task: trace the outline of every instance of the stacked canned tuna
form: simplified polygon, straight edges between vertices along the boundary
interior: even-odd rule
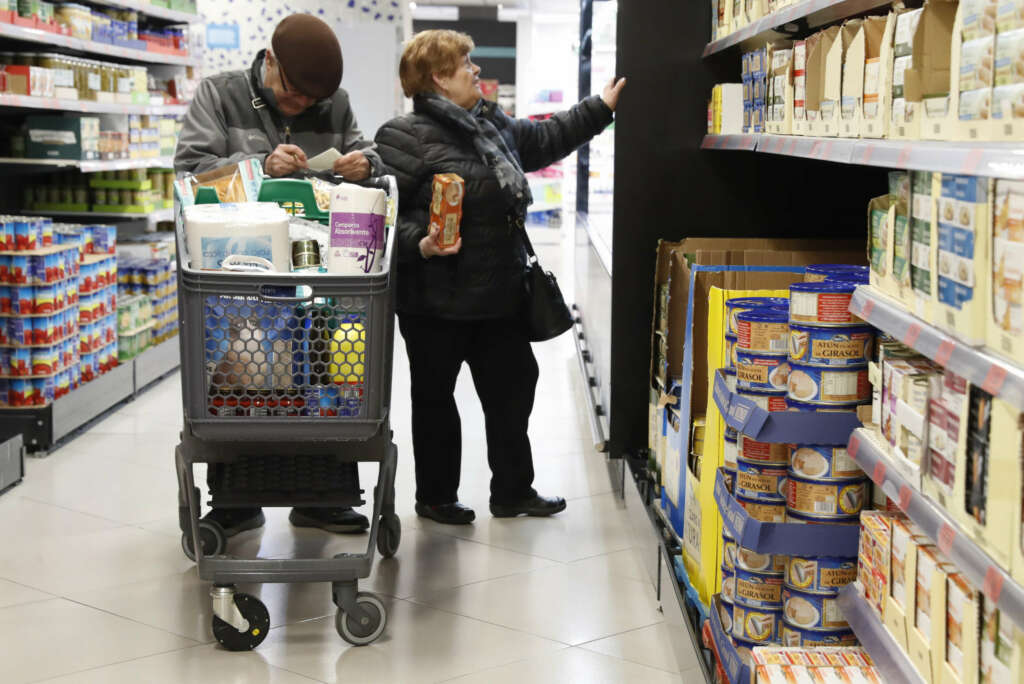
[[[866,267],[839,265],[808,266],[805,282],[791,285],[789,364],[787,403],[790,410],[817,412],[856,411],[859,405],[870,402],[871,392],[867,368],[874,342],[874,330],[851,315],[848,308],[855,287],[868,279]],[[790,557],[784,582],[781,639],[784,646],[802,647],[852,645],[857,642],[837,604],[838,589],[856,579],[856,558]],[[867,478],[842,445],[800,444],[790,446],[786,521],[810,524],[857,524],[859,514],[868,497]]]
[[[786,390],[788,334],[788,299],[767,297],[731,299],[726,302],[730,333],[735,338],[726,340],[736,367],[736,392],[768,411],[786,411]],[[778,642],[783,604],[782,595],[786,556],[762,554],[739,546],[723,527],[724,548],[722,600],[724,604],[723,626],[731,627],[733,637],[739,649]],[[726,468],[735,467],[733,490],[737,499],[754,518],[781,523],[785,518],[787,449],[785,445],[759,442],[745,435],[735,435],[734,464],[729,464],[730,436],[726,431]]]

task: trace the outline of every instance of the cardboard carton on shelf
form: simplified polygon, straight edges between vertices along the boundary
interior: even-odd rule
[[[922,171],[910,171],[910,190],[911,194],[910,211],[911,251],[911,291],[907,305],[913,313],[926,322],[933,323],[936,315],[938,279],[937,249],[932,247],[938,245],[938,228],[936,207],[941,193],[941,174]]]
[[[890,115],[889,137],[896,139],[919,139],[921,120],[923,116],[920,98],[912,101],[907,86],[907,74],[914,65],[914,46],[924,8],[920,8],[897,14],[893,36],[892,95]]]
[[[45,159],[94,160],[99,158],[100,119],[96,117],[75,116],[31,115],[26,118],[26,156],[30,158]]]
[[[916,602],[917,547],[929,543],[928,538],[914,523],[905,518],[894,519],[892,526],[889,592],[885,599],[883,615],[886,628],[904,651],[909,652],[908,630],[913,626]]]
[[[963,531],[984,551],[1003,568],[1011,568],[1015,548],[1020,548],[1020,539],[1013,539],[1013,526],[1005,522],[1020,517],[1022,479],[1021,466],[1022,433],[1020,421],[1021,415],[1013,406],[998,398],[985,398],[979,401],[976,397],[977,391],[972,388],[971,395],[979,413],[990,411],[988,443],[983,445],[972,441],[968,435],[971,429],[979,429],[977,424],[967,426],[973,414],[969,407],[963,438],[958,445],[958,460],[953,500],[947,510]],[[983,420],[979,414],[977,421]]]
[[[818,32],[808,37],[804,42],[804,54],[805,58],[804,73],[804,102],[802,110],[795,106],[793,131],[795,135],[813,136],[812,125],[816,123],[820,115],[824,66],[824,58],[822,52],[822,42],[825,32]]]
[[[910,658],[921,677],[929,684],[943,684],[942,677],[946,636],[946,602],[948,574],[956,572],[955,567],[943,558],[937,547],[930,545],[918,545],[917,550],[915,588],[916,596],[915,615],[912,621],[908,618],[907,632]]]
[[[946,640],[936,646],[944,654],[941,664],[942,684],[977,684],[980,665],[979,650],[980,637],[979,624],[981,605],[980,592],[973,588],[961,574],[955,572],[947,577],[946,590]]]
[[[1024,182],[999,179],[994,182],[994,199],[992,213],[992,264],[988,281],[992,294],[992,305],[987,311],[987,323],[986,346],[997,354],[1012,360],[1019,365],[1024,365],[1024,299],[1024,241],[1021,237],[1021,229],[1024,225]]]
[[[855,138],[861,136],[862,103],[864,94],[864,77],[866,53],[866,22],[860,18],[846,21],[841,30],[843,53],[838,137]]]
[[[870,269],[869,276],[871,286],[882,292],[898,299],[900,298],[900,287],[892,272],[894,249],[894,231],[896,204],[891,195],[886,194],[872,199],[868,202],[867,219],[867,258]]]
[[[797,46],[789,41],[783,41],[768,45],[768,68],[769,98],[767,104],[767,118],[765,122],[765,129],[769,134],[788,135],[793,133],[793,118],[795,94],[794,89],[794,68]],[[802,45],[803,41],[797,41]]]
[[[809,121],[808,135],[820,137],[834,137],[838,134],[841,87],[843,46],[842,47],[841,27],[833,26],[818,32],[818,39],[808,53],[808,82],[807,113]]]
[[[941,377],[934,380],[930,390],[928,443],[928,467],[923,469],[922,482],[922,492],[948,511],[956,504],[955,496],[958,471],[962,466],[960,455],[965,451],[968,416],[969,386],[965,379],[947,370]]]
[[[937,326],[971,346],[979,346],[985,343],[992,293],[989,285],[991,269],[991,222],[993,183],[991,179],[942,173],[940,193],[937,208],[937,240],[933,247],[937,252],[937,300],[935,322]]]
[[[923,8],[914,39],[913,52],[913,65],[905,73],[905,86],[908,101],[918,103],[919,137],[926,139],[950,140],[956,138],[959,132],[958,99],[958,87],[954,87],[954,74],[959,83],[959,72],[954,70],[959,64],[959,59],[952,63],[954,39],[959,44],[954,33],[959,4],[956,0],[929,0]]]
[[[997,7],[993,3],[963,3],[958,11],[952,37],[950,62],[951,68],[951,106],[953,122],[944,124],[947,130],[937,129],[936,135],[941,134],[944,139],[975,141],[993,139],[993,98],[995,46],[995,17],[991,17],[992,22],[979,20],[984,16],[985,4],[989,4],[993,13]]]
[[[713,372],[722,365],[724,336],[722,329],[715,331],[716,343],[709,347],[709,299],[712,289],[745,292],[757,290],[786,290],[791,283],[803,280],[802,267],[815,263],[864,263],[863,253],[854,241],[690,238],[671,249],[659,249],[659,272],[663,266],[669,272],[660,276],[670,281],[669,308],[670,327],[668,353],[672,374],[677,374],[682,388],[679,404],[680,436],[688,441],[693,414],[707,413],[705,451],[698,473],[681,467],[679,487],[683,508],[675,507],[663,496],[666,513],[677,534],[685,539],[686,529],[701,531],[692,537],[694,547],[699,546],[699,558],[694,550],[684,552],[684,562],[690,578],[704,602],[709,600],[717,574],[720,527],[714,497],[715,474],[721,458],[720,423],[710,390]],[[728,270],[729,266],[772,266],[776,269],[766,271]],[[692,301],[692,328],[685,330],[686,310]],[[680,455],[689,453],[689,444],[678,449]],[[693,504],[687,511],[687,501],[693,491]]]
[[[865,138],[884,138],[888,135],[892,102],[893,50],[893,37],[896,21],[896,12],[891,12],[883,17],[865,17],[862,31],[864,35],[864,55],[863,96],[861,106],[861,136]]]
[[[735,32],[746,26],[749,22],[748,18],[745,11],[744,0],[729,0],[732,6],[731,10],[730,25],[731,32]]]

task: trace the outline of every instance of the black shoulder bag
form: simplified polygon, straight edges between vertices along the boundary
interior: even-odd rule
[[[522,229],[523,242],[528,255],[526,282],[527,295],[526,316],[529,340],[533,342],[547,341],[560,335],[573,326],[573,318],[565,302],[555,276],[549,271],[544,271],[535,253],[524,226]]]

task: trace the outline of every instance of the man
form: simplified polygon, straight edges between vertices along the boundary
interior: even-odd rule
[[[249,70],[222,73],[203,80],[185,117],[175,156],[175,171],[196,174],[249,158],[259,159],[267,175],[274,177],[289,176],[308,166],[308,158],[334,147],[344,155],[334,162],[334,172],[354,182],[382,173],[382,165],[373,143],[364,139],[351,109],[347,92],[339,88],[343,69],[342,53],[336,36],[326,23],[310,15],[296,14],[285,18],[275,29],[270,48],[257,54]]]
[[[259,52],[249,70],[222,73],[203,80],[185,117],[175,156],[175,171],[197,174],[249,158],[259,159],[266,174],[272,177],[290,176],[308,167],[308,159],[332,147],[344,155],[334,161],[334,173],[354,182],[382,173],[382,165],[373,143],[364,139],[350,107],[348,95],[340,86],[344,62],[338,40],[326,23],[310,15],[296,14],[285,18],[274,31],[270,48]],[[367,518],[349,508],[295,508],[289,517],[293,525],[319,528],[338,533],[362,533],[369,527]],[[227,537],[262,526],[266,520],[260,508],[213,509],[203,518],[220,524]],[[358,490],[358,474],[355,463],[340,466],[352,469],[351,476]],[[211,477],[217,466],[210,466]]]

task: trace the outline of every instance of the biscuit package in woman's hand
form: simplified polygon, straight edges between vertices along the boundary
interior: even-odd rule
[[[430,212],[430,229],[438,228],[438,245],[442,248],[450,248],[456,244],[460,236],[459,230],[462,214],[462,203],[465,191],[465,182],[459,175],[452,173],[434,174]]]

